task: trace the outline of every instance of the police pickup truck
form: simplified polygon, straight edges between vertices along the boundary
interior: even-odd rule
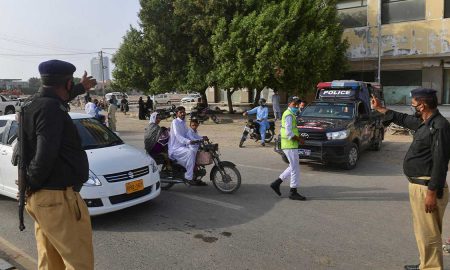
[[[356,81],[332,81],[318,84],[317,89],[316,100],[307,106],[300,114],[297,122],[300,135],[305,142],[298,150],[300,159],[314,160],[324,163],[337,163],[347,170],[355,168],[361,152],[366,149],[380,150],[384,136],[384,128],[382,124],[382,115],[370,109],[370,98],[372,94],[382,99],[383,95],[379,84]],[[283,161],[288,162],[283,152],[279,148],[279,143],[274,150],[282,155]]]

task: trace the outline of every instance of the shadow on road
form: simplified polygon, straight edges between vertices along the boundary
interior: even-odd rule
[[[289,188],[286,184],[282,189],[283,195],[280,199],[267,185],[250,184],[243,185],[237,193],[232,195],[218,194],[211,185],[203,188],[187,188],[182,186],[176,187],[169,191],[163,192],[156,200],[110,214],[94,217],[92,218],[93,230],[118,232],[143,231],[168,231],[213,230],[230,227],[250,222],[266,214],[278,203],[286,203]],[[375,187],[353,188],[346,186],[315,186],[302,188],[301,192],[311,200],[304,202],[291,202],[302,204],[314,204],[314,201],[322,201],[326,200],[337,201],[407,201],[409,196],[405,193],[389,193],[383,192],[384,188]],[[231,209],[225,205],[234,205],[241,209]]]

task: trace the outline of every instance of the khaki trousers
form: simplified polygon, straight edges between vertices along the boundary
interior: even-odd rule
[[[115,132],[116,130],[116,120],[117,122],[115,115],[111,115],[109,119],[108,120],[108,124],[110,129]]]
[[[437,200],[437,208],[431,213],[425,213],[425,200],[428,187],[426,186],[409,183],[409,195],[413,219],[414,231],[420,257],[420,269],[433,270],[443,270],[443,259],[442,240],[441,236],[442,232],[442,225],[444,213],[448,202],[449,196],[448,188],[444,188],[444,193],[442,198]]]
[[[37,244],[38,258],[38,269],[43,270],[57,270],[61,269],[74,270],[89,270],[94,269],[94,261],[92,239],[92,231],[90,218],[86,204],[80,196],[78,192],[74,192],[70,187],[65,190],[39,190],[27,198],[26,210],[35,221],[35,235]]]

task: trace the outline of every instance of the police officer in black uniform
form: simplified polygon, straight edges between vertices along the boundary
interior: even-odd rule
[[[74,65],[60,60],[51,60],[38,65],[43,87],[24,106],[22,112],[24,116],[23,131],[24,135],[23,142],[26,152],[24,159],[27,172],[27,183],[31,192],[28,196],[26,208],[28,212],[35,221],[35,231],[38,253],[38,269],[93,269],[94,262],[92,242],[92,232],[89,213],[86,205],[78,193],[84,183],[88,178],[88,161],[87,156],[81,145],[81,141],[76,128],[69,115],[65,103],[94,86],[97,82],[85,73],[79,85],[73,85],[73,74],[76,69]]]
[[[440,113],[437,109],[437,103],[436,91],[432,89],[419,88],[411,91],[412,105],[414,116],[408,115],[383,108],[380,101],[373,96],[372,101],[372,108],[384,114],[387,123],[391,122],[415,131],[413,141],[405,157],[403,166],[404,172],[409,182],[409,194],[416,240],[420,256],[420,265],[405,265],[405,269],[413,270],[418,269],[443,269],[442,235],[442,223],[445,209],[448,202],[448,190],[446,179],[450,154],[450,124]]]

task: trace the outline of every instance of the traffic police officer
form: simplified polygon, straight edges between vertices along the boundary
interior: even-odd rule
[[[95,80],[87,76],[86,71],[79,85],[73,85],[73,74],[76,69],[74,65],[60,60],[50,60],[40,64],[39,69],[43,87],[24,105],[23,141],[26,152],[24,159],[27,171],[27,183],[31,192],[27,199],[26,209],[35,222],[35,232],[38,254],[38,269],[94,269],[94,262],[92,240],[92,231],[89,213],[85,203],[78,193],[84,183],[88,178],[88,161],[87,156],[81,145],[81,141],[76,128],[69,115],[65,106],[66,102],[83,93],[95,85]]]
[[[420,256],[420,265],[406,265],[404,269],[443,269],[443,262],[442,241],[441,237],[443,216],[448,200],[448,190],[446,179],[450,154],[450,124],[440,113],[437,109],[437,102],[436,91],[432,89],[419,88],[411,91],[412,105],[414,116],[389,110],[383,107],[377,98],[373,97],[371,103],[374,109],[385,114],[385,120],[415,131],[413,141],[405,157],[403,166],[405,175],[409,181],[409,195],[412,212],[415,236]]]
[[[290,193],[289,198],[293,200],[306,200],[306,198],[298,193],[297,188],[299,184],[300,176],[299,154],[298,153],[299,143],[303,143],[303,141],[300,137],[297,125],[296,115],[298,111],[298,105],[301,101],[298,97],[294,96],[289,98],[288,103],[288,107],[282,116],[281,127],[281,148],[289,162],[289,166],[270,186],[280,197],[281,195],[280,186],[283,181],[290,178]]]

